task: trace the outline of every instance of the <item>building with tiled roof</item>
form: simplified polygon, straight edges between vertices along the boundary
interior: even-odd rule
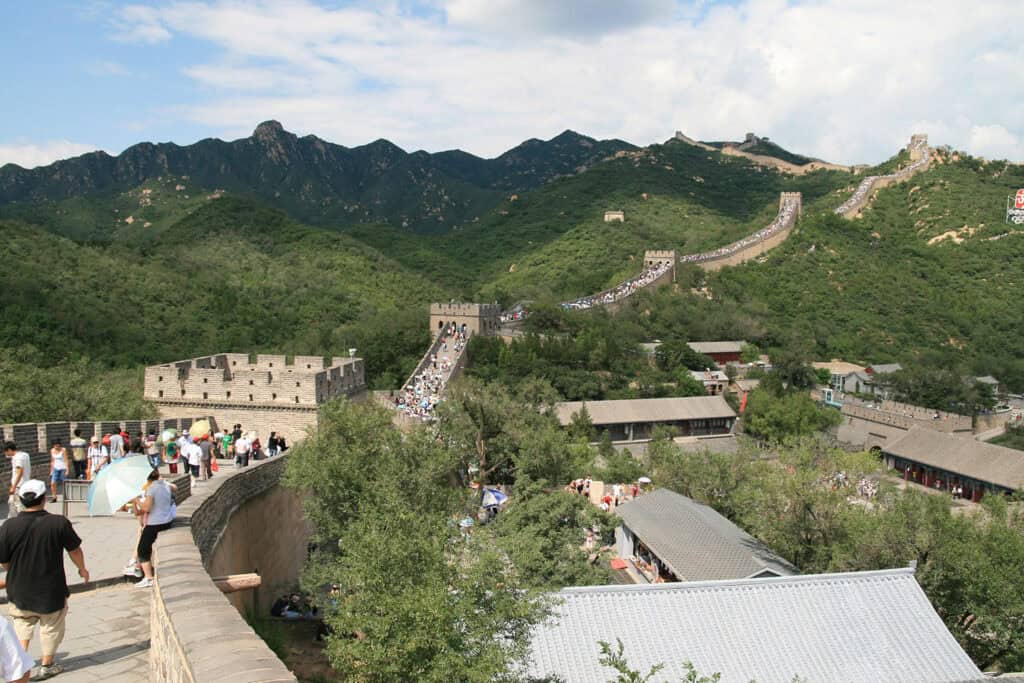
[[[901,437],[882,447],[887,466],[897,470],[907,480],[942,489],[962,488],[964,497],[977,501],[986,493],[1011,493],[1024,488],[1024,451],[978,441],[970,437],[936,431],[915,425]]]
[[[553,616],[534,630],[525,669],[534,678],[555,677],[565,683],[603,683],[614,678],[614,671],[600,664],[599,640],[615,645],[621,639],[630,668],[646,672],[652,665],[664,665],[655,680],[685,680],[685,662],[691,662],[702,675],[721,674],[721,683],[791,683],[795,679],[817,683],[966,683],[986,680],[937,615],[910,569],[668,584],[568,588],[557,593]]]
[[[701,436],[727,434],[731,432],[736,416],[735,412],[721,396],[689,397],[562,402],[555,405],[555,415],[563,426],[570,425],[573,415],[585,409],[594,427],[600,432],[607,431],[612,441],[650,440],[655,425],[674,428],[680,436]]]
[[[615,510],[622,523],[616,531],[616,550],[620,558],[633,558],[645,568],[650,567],[649,573],[661,580],[691,581],[736,579],[797,574],[798,570],[743,530],[710,507],[668,489],[657,489],[621,505]]]

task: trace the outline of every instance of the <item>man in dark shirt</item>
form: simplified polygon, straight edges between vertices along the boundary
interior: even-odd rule
[[[64,636],[68,591],[63,564],[63,551],[67,552],[85,583],[89,580],[80,539],[67,518],[45,512],[46,486],[42,481],[33,479],[22,484],[17,493],[24,509],[16,518],[7,521],[0,529],[0,564],[7,570],[6,587],[10,605],[9,613],[22,646],[27,650],[36,624],[40,626],[42,657],[39,669],[33,672],[33,680],[48,678],[62,672],[62,667],[54,662],[54,656]]]

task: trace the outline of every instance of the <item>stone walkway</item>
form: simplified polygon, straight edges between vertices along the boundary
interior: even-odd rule
[[[148,590],[134,588],[134,579],[126,579],[122,572],[137,542],[138,522],[130,513],[118,513],[113,516],[90,517],[85,503],[71,503],[69,507],[69,517],[81,539],[92,583],[84,585],[74,564],[65,555],[64,566],[71,593],[65,638],[55,658],[68,670],[54,680],[72,682],[112,681],[130,683],[149,681],[150,595]],[[193,496],[207,496],[240,470],[236,469],[229,460],[219,460],[220,470],[213,480],[199,483],[192,490]],[[29,650],[38,663],[40,655],[37,631]],[[6,591],[0,590],[0,613],[7,614]],[[0,520],[6,521],[7,505],[5,496],[0,501]],[[46,505],[49,512],[61,514],[60,502]]]
[[[120,683],[146,683],[149,679],[150,595],[148,590],[136,589],[129,584],[73,594],[69,599],[65,638],[58,650],[56,661],[65,667],[65,672],[55,679],[67,683],[90,683],[102,681],[116,681]],[[38,630],[30,645],[29,652],[38,664],[40,654]],[[7,614],[6,605],[2,613]]]

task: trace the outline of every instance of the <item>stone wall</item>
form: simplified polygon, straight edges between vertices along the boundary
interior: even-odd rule
[[[277,406],[241,407],[226,404],[218,405],[197,405],[186,403],[156,403],[161,415],[170,418],[180,415],[190,414],[199,408],[211,410],[215,416],[218,424],[229,429],[235,424],[241,424],[245,431],[255,430],[265,447],[272,430],[284,435],[290,444],[304,438],[308,429],[316,427],[318,416],[318,406],[310,406],[292,409]]]
[[[228,598],[241,614],[251,611],[267,615],[276,597],[295,589],[305,561],[312,529],[304,514],[300,497],[293,491],[277,485],[261,494],[249,497],[235,510],[215,547],[206,561],[207,571],[213,576],[254,572],[261,576],[261,585],[258,589],[230,594]]]
[[[277,487],[289,456],[260,461],[245,470],[217,483],[217,487],[202,490],[179,506],[176,526],[160,535],[156,549],[157,581],[151,593],[151,629],[150,652],[151,680],[167,683],[201,683],[225,681],[244,681],[249,683],[296,682],[295,678],[245,621],[232,603],[214,584],[208,571],[223,538],[231,538],[236,532],[231,529],[236,512]],[[269,511],[265,523],[283,527],[288,521],[269,516]],[[243,512],[239,522],[253,521]],[[264,546],[265,553],[273,553],[274,547]]]
[[[719,259],[705,261],[697,264],[707,272],[713,272],[727,266],[737,265],[756,258],[777,246],[786,240],[796,223],[794,223],[764,240],[755,243],[741,250]]]

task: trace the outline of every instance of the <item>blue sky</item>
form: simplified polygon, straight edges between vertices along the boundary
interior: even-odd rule
[[[458,148],[491,157],[527,138],[548,138],[568,128],[597,137],[620,137],[641,145],[665,139],[678,129],[700,139],[735,139],[752,130],[797,151],[844,163],[875,162],[892,155],[914,131],[929,132],[932,141],[987,156],[1024,161],[1024,45],[1011,18],[1020,14],[1019,0],[985,0],[973,3],[866,0],[735,0],[727,2],[656,0],[444,0],[316,3],[311,0],[185,0],[126,2],[40,0],[0,5],[0,56],[9,67],[0,83],[0,161],[32,166],[100,147],[113,154],[141,140],[189,143],[210,135],[229,139],[248,135],[258,122],[275,117],[290,130],[353,146],[384,136],[408,150]]]

